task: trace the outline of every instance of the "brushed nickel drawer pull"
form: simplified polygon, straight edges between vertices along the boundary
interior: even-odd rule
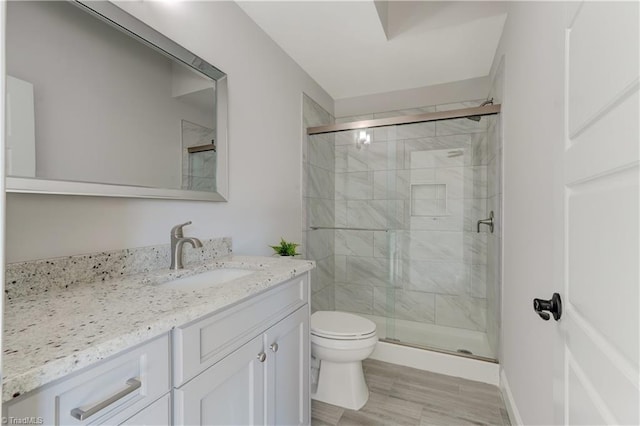
[[[130,394],[141,387],[142,383],[138,378],[132,378],[126,381],[127,387],[105,400],[95,405],[87,410],[86,411],[80,408],[75,408],[71,410],[70,414],[75,418],[82,421],[90,417],[108,406]]]

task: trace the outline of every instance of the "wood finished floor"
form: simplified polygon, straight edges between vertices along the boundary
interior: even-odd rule
[[[358,411],[351,410],[312,400],[312,426],[341,425],[361,425],[365,426],[392,425],[510,425],[506,409],[499,390],[496,386],[486,384],[396,365],[374,360],[365,360],[363,364],[365,377],[371,395],[366,405]]]

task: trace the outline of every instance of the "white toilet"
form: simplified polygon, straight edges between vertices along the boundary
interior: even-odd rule
[[[376,324],[368,319],[349,313],[334,311],[317,311],[311,317],[311,355],[320,361],[316,392],[312,392],[312,398],[316,400],[350,409],[357,410],[364,406],[368,399],[369,395],[362,368],[362,360],[366,359],[373,351],[377,343]]]

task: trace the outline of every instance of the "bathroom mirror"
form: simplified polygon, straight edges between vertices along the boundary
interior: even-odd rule
[[[226,74],[111,3],[104,1],[71,2],[63,1],[7,1],[6,69],[7,75],[7,138],[6,148],[7,192],[16,192],[225,201],[228,195],[227,98]]]

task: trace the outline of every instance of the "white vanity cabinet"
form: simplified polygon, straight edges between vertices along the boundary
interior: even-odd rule
[[[48,425],[171,425],[205,425],[213,424],[236,425],[293,425],[310,423],[309,363],[310,355],[309,326],[309,276],[307,272],[189,323],[37,389],[3,404],[2,413],[10,424],[41,421]]]
[[[287,282],[226,312],[222,312],[184,328],[174,330],[174,350],[176,365],[174,371],[177,387],[174,391],[174,425],[284,424],[289,425],[310,423],[309,397],[309,328],[308,275],[304,274]],[[236,328],[236,333],[224,333],[231,324],[242,324],[250,326],[244,330]],[[205,342],[214,336],[218,337],[218,345],[208,346]],[[202,367],[206,369],[192,377],[192,372]]]
[[[110,358],[86,370],[71,375],[3,404],[3,415],[9,424],[16,424],[41,421],[47,425],[70,425],[103,424],[114,425],[126,423],[133,416],[144,416],[152,411],[159,424],[170,424],[169,410],[159,411],[154,404],[163,398],[168,402],[170,394],[170,344],[169,333],[165,334]]]
[[[176,425],[292,425],[309,424],[309,365],[308,314],[307,307],[303,307],[250,341],[179,388],[174,391],[174,420]]]

